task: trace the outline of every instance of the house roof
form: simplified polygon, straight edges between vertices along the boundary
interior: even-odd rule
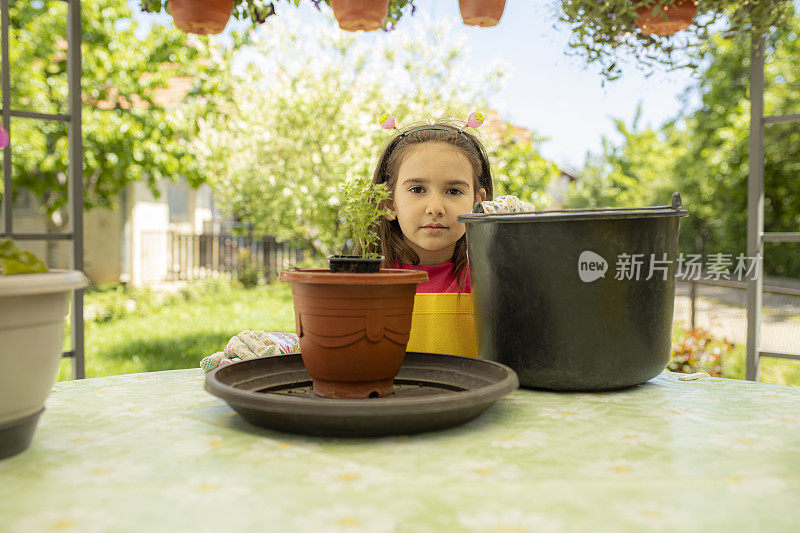
[[[167,108],[179,104],[194,85],[194,79],[188,76],[170,76],[167,80],[167,87],[152,89],[152,101],[159,107]],[[150,103],[137,94],[125,95],[120,95],[118,89],[112,86],[107,91],[108,98],[101,100],[95,100],[85,93],[82,96],[82,100],[85,105],[91,105],[99,109],[110,110],[118,106],[123,109],[129,109],[133,107],[147,109],[151,107]],[[158,68],[166,70],[176,70],[181,66],[177,63],[161,63]],[[146,81],[154,77],[153,73],[145,72],[139,77],[139,81]]]
[[[497,142],[504,140],[508,134],[513,142],[528,144],[532,142],[532,134],[531,130],[503,121],[500,117],[498,112],[494,110],[489,110],[485,115],[485,120],[481,129],[485,131],[486,136]]]
[[[560,173],[560,177],[565,177],[571,182],[577,181],[580,178],[579,173],[571,169],[566,169],[560,165],[557,165]]]
[[[533,132],[526,128],[512,124],[501,119],[499,113],[494,110],[489,110],[484,114],[485,120],[481,128],[487,137],[493,141],[498,143],[503,141],[509,136],[512,142],[530,144],[533,139]],[[580,176],[576,170],[568,166],[555,163],[560,173],[560,177],[566,178],[571,182],[578,180]]]
[[[534,135],[530,129],[512,124],[501,119],[498,111],[490,110],[484,114],[485,121],[481,128],[489,139],[498,143],[504,141],[507,137],[516,143],[531,144]],[[186,76],[174,76],[168,78],[167,87],[154,89],[152,98],[153,102],[162,107],[167,108],[179,104],[194,85],[193,78]],[[94,105],[100,109],[114,109],[118,104],[121,109],[128,109],[132,106],[146,109],[151,107],[149,103],[136,94],[130,95],[130,100],[124,95],[119,95],[117,89],[113,87],[108,91],[109,99],[95,101]],[[557,164],[561,177],[565,177],[571,181],[576,181],[579,177],[577,172]],[[162,63],[161,67],[167,69],[176,69],[180,66],[175,63]],[[154,75],[149,73],[144,73],[140,79],[146,80]],[[85,99],[84,104],[92,104]]]

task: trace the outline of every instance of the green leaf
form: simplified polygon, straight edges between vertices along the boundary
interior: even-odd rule
[[[19,249],[14,242],[8,239],[0,239],[0,274],[7,275],[48,272],[47,266],[33,254],[27,251]]]

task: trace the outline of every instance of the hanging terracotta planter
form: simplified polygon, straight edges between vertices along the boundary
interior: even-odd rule
[[[331,5],[335,16],[341,29],[349,31],[372,31],[377,30],[383,27],[384,21],[388,14],[389,0],[331,0]]]
[[[417,284],[428,279],[427,272],[396,269],[383,269],[378,273],[359,274],[347,273],[333,273],[324,269],[296,269],[280,272],[279,280],[291,282],[296,326],[303,363],[312,379],[314,392],[320,396],[332,398],[364,398],[384,396],[393,392],[393,378],[399,371],[405,356],[411,328],[413,307]]]
[[[169,0],[167,6],[169,12],[172,16],[177,27],[186,33],[205,34],[217,34],[223,31],[231,17],[233,6],[233,0]]]
[[[459,0],[459,6],[462,18],[465,25],[472,26],[488,27],[497,25],[503,14],[506,0]]]
[[[652,34],[660,36],[669,36],[688,28],[691,24],[696,14],[697,10],[695,0],[676,0],[673,5],[666,5],[654,15],[653,11],[657,4],[654,2],[646,7],[641,7],[637,8],[638,17],[636,23],[644,35],[648,35]]]

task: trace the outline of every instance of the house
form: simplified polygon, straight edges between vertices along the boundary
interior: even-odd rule
[[[191,278],[197,274],[186,274],[187,270],[207,269],[199,275],[206,275],[208,266],[218,266],[221,243],[210,236],[219,234],[223,222],[214,205],[211,189],[207,184],[195,189],[182,180],[163,179],[157,186],[159,194],[155,194],[142,182],[131,183],[120,191],[115,209],[95,209],[84,213],[84,271],[94,283],[124,282],[134,287],[148,286],[179,278]],[[48,231],[47,219],[37,210],[35,199],[22,196],[15,201],[15,226],[18,231],[43,232]],[[497,112],[489,111],[482,129],[489,138],[504,138],[509,133],[513,142],[531,143],[533,133],[525,128],[508,124],[500,118]],[[181,77],[172,77],[168,87],[154,94],[155,103],[167,107],[177,104],[191,88],[192,80]],[[69,249],[64,242],[48,243],[31,243],[25,246],[41,257],[47,257],[49,262],[64,267],[68,265]],[[128,100],[111,92],[108,101],[94,101],[86,104],[106,108],[150,105],[134,95]],[[548,193],[555,198],[558,206],[562,202],[569,182],[575,179],[573,173],[562,171],[560,179],[550,185]],[[263,242],[258,252],[260,262],[284,260],[294,252],[290,249],[275,249],[273,241],[273,250],[265,250]]]
[[[487,137],[495,141],[499,141],[508,135],[513,142],[520,143],[531,143],[533,139],[531,131],[523,127],[514,125],[504,121],[500,117],[498,112],[494,111],[490,111],[485,114],[485,120],[481,129],[484,130]],[[554,199],[550,208],[555,209],[560,209],[565,201],[568,190],[570,184],[578,179],[578,173],[573,170],[559,164],[557,164],[559,171],[559,175],[557,179],[550,183],[546,189],[546,193]]]
[[[124,282],[137,287],[163,282],[171,277],[176,267],[168,262],[175,255],[169,248],[176,240],[176,236],[208,233],[219,227],[219,216],[214,213],[211,188],[205,184],[196,190],[182,180],[176,183],[164,178],[158,185],[159,197],[155,196],[143,182],[135,182],[125,187],[119,194],[116,209],[95,209],[84,212],[84,271],[93,283]],[[52,232],[45,215],[40,212],[37,201],[29,191],[21,191],[14,201],[14,229],[20,233],[39,233]],[[27,241],[20,244],[26,249],[59,268],[68,268],[70,248],[66,241]]]
[[[168,280],[175,266],[167,263],[173,255],[169,249],[174,241],[173,235],[191,235],[202,234],[213,227],[214,214],[211,190],[207,184],[195,190],[182,179],[176,183],[164,178],[158,185],[160,195],[156,198],[143,182],[133,182],[120,192],[118,209],[112,210],[93,210],[84,214],[84,238],[85,244],[84,271],[94,283],[123,281],[135,287],[155,284]]]
[[[547,189],[547,193],[554,198],[552,209],[561,209],[567,196],[570,184],[577,181],[579,178],[578,172],[566,166],[558,164],[559,174],[558,179],[549,185]]]
[[[168,263],[174,255],[169,248],[176,235],[195,235],[212,230],[220,216],[215,217],[210,186],[205,185],[195,190],[183,180],[162,179],[157,186],[159,194],[155,195],[143,182],[130,183],[120,191],[114,209],[94,209],[83,213],[84,241],[84,271],[93,283],[124,282],[137,287],[160,282],[170,278],[176,267]],[[42,233],[58,231],[38,209],[39,201],[28,191],[20,190],[14,200],[14,230],[20,233]],[[49,264],[64,268],[68,268],[70,249],[66,241],[29,241],[21,243],[24,248],[45,259]],[[184,77],[171,77],[167,88],[155,90],[153,100],[159,105],[167,107],[178,103],[192,87],[192,79]],[[149,107],[149,103],[133,95],[129,100],[111,91],[109,99],[89,102],[84,94],[84,105],[92,105],[102,109],[112,109],[118,105],[124,109],[133,106]],[[165,68],[177,67],[166,63]]]

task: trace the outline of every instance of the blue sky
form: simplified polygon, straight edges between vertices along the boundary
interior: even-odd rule
[[[588,65],[581,56],[567,55],[570,30],[565,24],[558,22],[558,2],[547,0],[508,0],[500,25],[493,28],[475,28],[463,26],[470,36],[470,54],[477,63],[485,62],[497,57],[515,68],[506,76],[506,86],[496,97],[494,104],[507,120],[531,129],[550,139],[542,147],[543,154],[559,163],[579,169],[588,150],[599,152],[602,134],[616,138],[612,118],[620,118],[630,124],[641,101],[642,107],[641,125],[657,126],[677,115],[683,109],[696,107],[700,101],[697,94],[684,91],[693,83],[690,71],[657,71],[648,78],[632,64],[625,68],[621,79],[603,84],[597,67]],[[435,17],[460,17],[456,0],[432,0],[419,3],[418,12],[429,12]],[[800,1],[794,0],[795,7],[800,11]]]
[[[698,102],[697,95],[684,91],[693,83],[689,71],[657,71],[647,78],[635,65],[627,65],[620,80],[604,83],[597,67],[588,65],[581,56],[568,55],[569,28],[558,21],[557,3],[549,0],[509,0],[500,24],[492,28],[474,28],[461,25],[457,0],[418,0],[416,16],[428,15],[435,19],[444,18],[458,21],[457,30],[465,32],[468,38],[467,58],[470,64],[485,65],[496,59],[510,67],[505,78],[505,87],[495,95],[491,102],[505,120],[532,130],[548,139],[542,146],[542,154],[560,164],[577,169],[581,168],[587,151],[599,152],[602,135],[615,136],[613,118],[620,118],[630,124],[640,102],[642,106],[641,126],[657,126],[676,115],[683,109],[695,107]],[[321,15],[306,1],[298,11],[302,19],[312,22]],[[169,16],[139,15],[135,17],[146,24],[151,21],[169,21]],[[282,2],[278,4],[279,11],[294,8]],[[131,1],[135,14],[138,10],[138,2]],[[371,35],[359,34],[359,39],[370,39]]]
[[[493,28],[464,27],[469,34],[471,54],[478,64],[497,58],[513,67],[506,77],[506,87],[496,95],[495,106],[507,120],[533,130],[550,139],[541,147],[544,155],[562,164],[578,167],[582,165],[587,150],[599,151],[602,134],[614,135],[612,116],[631,122],[639,102],[643,105],[642,123],[659,124],[673,117],[684,104],[678,99],[690,82],[689,72],[658,72],[647,78],[633,66],[624,70],[622,79],[604,84],[597,67],[589,66],[582,57],[567,54],[570,29],[560,22],[552,2],[509,0],[500,25]],[[434,17],[459,17],[457,2],[453,0],[433,0],[420,3],[419,11],[430,11]]]

